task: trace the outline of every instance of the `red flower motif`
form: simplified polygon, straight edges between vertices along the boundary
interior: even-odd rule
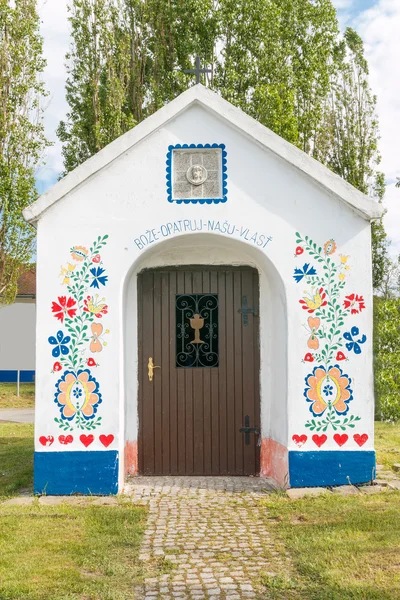
[[[62,370],[62,364],[61,366],[60,362],[55,362],[53,366],[53,372],[57,372]]]
[[[365,302],[363,297],[353,293],[353,294],[350,295],[345,297],[344,304],[344,308],[346,309],[350,309],[351,313],[352,314],[356,314],[360,313],[364,308],[365,310]]]
[[[296,256],[300,256],[304,251],[304,249],[300,246],[298,246],[295,251],[295,254]]]
[[[100,263],[101,258],[99,254],[98,254],[94,256],[92,260],[93,263]]]
[[[87,365],[90,367],[98,366],[97,365],[97,364],[93,358],[89,358],[87,361]]]
[[[307,353],[304,357],[304,361],[309,362],[313,362],[314,360],[314,358],[312,354],[311,353]]]
[[[345,360],[346,360],[346,357],[343,352],[339,351],[336,356],[336,360],[340,361]]]
[[[67,300],[66,296],[61,296],[63,297],[58,297],[58,303],[53,301],[52,306],[52,311],[55,317],[63,323],[65,317],[67,316],[73,318],[77,312],[77,308],[72,308],[76,305],[76,301],[70,297]]]

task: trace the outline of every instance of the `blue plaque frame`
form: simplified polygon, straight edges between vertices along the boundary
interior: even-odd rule
[[[215,144],[185,144],[169,145],[168,150],[166,164],[167,196],[168,202],[180,204],[213,204],[226,203],[228,191],[227,184],[227,154],[225,144]],[[175,149],[203,149],[218,148],[222,150],[222,197],[218,198],[198,198],[178,199],[174,199],[172,193],[172,154]]]

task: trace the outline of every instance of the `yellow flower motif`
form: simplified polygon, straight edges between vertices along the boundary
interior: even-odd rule
[[[346,276],[344,273],[340,273],[342,274],[339,274],[339,279],[340,281],[344,281],[344,280]]]
[[[76,267],[76,265],[71,265],[73,264],[68,263],[67,267],[61,267],[61,269],[60,276],[64,277],[62,284],[63,285],[69,285],[70,283],[70,272],[72,272]]]
[[[340,254],[340,259],[342,264],[348,263],[347,262],[347,261],[349,257],[349,255],[344,255]]]
[[[346,265],[345,268],[346,271],[349,271],[351,267],[348,265]]]

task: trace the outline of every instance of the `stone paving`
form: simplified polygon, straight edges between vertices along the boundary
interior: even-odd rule
[[[135,502],[145,501],[149,507],[149,517],[140,556],[145,568],[156,562],[167,572],[159,577],[145,579],[144,586],[135,590],[134,598],[149,600],[188,599],[199,600],[207,598],[237,600],[248,598],[258,599],[265,598],[261,589],[261,575],[274,576],[274,565],[283,565],[290,559],[284,554],[278,552],[269,534],[265,512],[260,503],[265,494],[276,488],[276,484],[270,479],[231,477],[136,477],[128,482],[124,491]]]

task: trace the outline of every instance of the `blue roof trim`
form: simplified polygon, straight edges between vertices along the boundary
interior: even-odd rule
[[[166,164],[167,196],[169,202],[179,204],[214,204],[225,203],[227,200],[228,189],[227,184],[227,153],[225,144],[185,144],[169,145],[168,150]],[[174,199],[172,195],[172,152],[176,149],[186,149],[189,148],[220,148],[222,151],[222,198]]]

